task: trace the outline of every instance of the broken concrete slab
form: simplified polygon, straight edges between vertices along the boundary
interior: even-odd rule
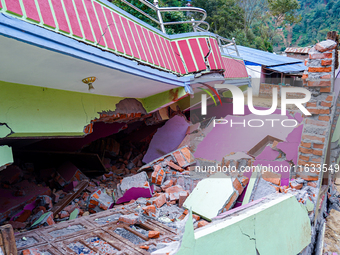
[[[147,151],[143,158],[143,162],[148,163],[158,158],[175,150],[180,145],[184,138],[186,134],[187,130],[190,125],[184,116],[179,116],[177,115],[167,121],[165,125],[157,130],[150,143],[149,147]]]
[[[128,202],[132,200],[136,200],[141,197],[148,198],[152,197],[153,190],[152,189],[149,183],[147,175],[145,172],[141,172],[137,174],[129,177],[125,177],[121,182],[121,183],[117,185],[117,190],[115,194],[116,204],[120,204],[126,202]]]
[[[210,221],[212,218],[217,216],[224,208],[228,203],[234,193],[234,189],[231,178],[222,173],[217,173],[207,178],[200,181],[186,200],[183,205],[184,208],[191,209],[193,212]]]

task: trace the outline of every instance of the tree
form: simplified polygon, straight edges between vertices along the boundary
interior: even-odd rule
[[[296,0],[267,0],[268,2],[268,6],[270,14],[273,16],[276,27],[283,26],[287,24],[292,25],[292,24],[300,22],[302,18],[301,15],[297,15],[297,12],[301,7],[298,1]]]

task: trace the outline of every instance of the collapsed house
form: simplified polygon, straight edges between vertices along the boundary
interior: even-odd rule
[[[252,254],[322,254],[326,215],[339,204],[333,171],[308,171],[312,164],[326,164],[327,170],[338,163],[338,134],[336,125],[338,117],[338,87],[334,80],[337,67],[336,50],[338,42],[334,36],[310,49],[303,85],[313,94],[306,107],[313,115],[305,116],[298,110],[288,110],[284,116],[278,109],[270,116],[282,123],[295,122],[295,126],[275,125],[266,121],[266,116],[256,116],[256,120],[265,123],[259,129],[250,124],[255,116],[247,105],[243,116],[233,116],[232,94],[225,88],[213,89],[213,85],[235,85],[243,92],[251,85],[242,57],[223,53],[225,48],[237,51],[236,43],[209,32],[196,32],[201,21],[192,21],[195,32],[170,36],[109,3],[95,0],[65,1],[45,3],[32,1],[7,1],[0,2],[0,35],[2,56],[0,80],[1,92],[0,140],[0,195],[1,253],[8,254],[205,254],[211,253]],[[202,116],[201,101],[205,96],[208,111]],[[205,12],[196,7],[192,11]],[[149,8],[160,8],[150,3]]]

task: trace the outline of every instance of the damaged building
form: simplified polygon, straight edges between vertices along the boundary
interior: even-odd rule
[[[243,114],[234,114],[236,107],[235,93],[245,94],[252,85],[243,57],[239,55],[236,42],[207,31],[206,11],[196,7],[167,8],[145,1],[139,1],[158,13],[157,28],[153,27],[107,1],[87,0],[30,1],[0,0],[0,89],[0,254],[76,254],[248,254],[252,255],[340,253],[340,245],[336,238],[340,207],[337,174],[340,160],[339,85],[335,78],[338,72],[338,38],[336,33],[330,32],[327,40],[318,43],[309,50],[302,79],[304,88],[310,92],[311,98],[303,105],[312,115],[306,115],[299,108],[273,109],[271,116],[257,115],[255,111],[269,111],[251,101],[242,106]],[[173,25],[162,21],[162,12],[187,11],[201,13],[202,20],[187,20],[193,27],[193,33],[166,35],[164,26]],[[301,93],[288,92],[288,99],[302,99]],[[293,91],[296,87],[286,86]]]

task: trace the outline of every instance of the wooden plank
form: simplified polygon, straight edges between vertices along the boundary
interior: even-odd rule
[[[87,187],[88,183],[88,181],[81,181],[76,187],[74,190],[74,191],[69,192],[67,195],[54,206],[51,211],[52,211],[54,216],[58,214],[61,211],[73,200],[80,195],[81,192]]]
[[[0,232],[1,236],[0,239],[2,239],[2,248],[5,255],[11,255],[9,254],[16,255],[17,255],[17,249],[15,240],[14,236],[14,232],[12,226],[9,224],[5,225],[0,227]]]

